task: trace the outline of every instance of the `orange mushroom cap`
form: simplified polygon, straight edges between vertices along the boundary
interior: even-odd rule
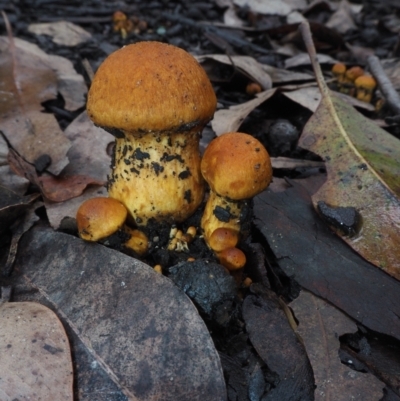
[[[333,65],[332,69],[332,73],[337,76],[339,75],[343,75],[346,71],[347,68],[345,64],[341,63],[337,63]]]
[[[362,88],[367,90],[371,90],[375,89],[376,85],[377,85],[376,81],[373,76],[367,75],[363,75],[359,77],[354,82],[357,88]]]
[[[217,254],[220,263],[230,271],[234,271],[243,268],[246,263],[246,257],[244,253],[239,248],[233,247],[229,247],[231,248],[227,248]]]
[[[216,252],[220,252],[227,248],[235,247],[237,245],[239,238],[239,232],[233,229],[224,227],[220,227],[213,231],[213,232],[208,240],[208,244],[212,250]]]
[[[102,127],[133,132],[154,132],[187,130],[198,126],[203,127],[213,116],[216,106],[216,97],[206,73],[194,57],[182,49],[160,42],[150,41],[127,45],[111,54],[100,66],[95,75],[88,94],[87,110],[90,117],[95,124]]]
[[[76,216],[76,218],[79,236],[83,239],[89,241],[97,241],[106,238],[120,229],[127,218],[127,210],[122,203],[112,198],[102,197],[98,197],[96,198],[92,198],[83,202],[78,209]]]
[[[364,70],[360,67],[358,66],[354,66],[346,71],[345,75],[346,79],[350,82],[354,82],[358,77],[364,74]]]
[[[249,199],[265,189],[269,184],[272,178],[272,171],[271,162],[268,153],[262,144],[255,138],[249,134],[234,132],[230,132],[220,136],[211,141],[204,153],[201,163],[201,171],[204,178],[216,194],[234,200],[238,200]]]

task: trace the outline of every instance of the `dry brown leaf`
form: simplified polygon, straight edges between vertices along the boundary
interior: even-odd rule
[[[114,137],[102,129],[95,126],[88,117],[86,112],[82,112],[65,130],[66,137],[70,139],[72,144],[71,148],[68,153],[70,163],[62,173],[71,176],[82,174],[104,183],[110,170],[111,158],[107,151],[114,141]],[[107,196],[107,189],[103,186],[91,186],[86,188],[83,194],[63,202],[56,203],[45,200],[45,204],[50,223],[54,229],[58,229],[62,220],[67,217],[75,218],[77,210],[82,202],[87,199],[100,196]]]
[[[309,55],[306,53],[301,53],[285,60],[285,68],[290,68],[308,65],[312,64],[310,62]],[[318,54],[317,56],[319,64],[320,63],[333,64],[337,62],[338,61],[334,59],[330,56],[325,54]]]
[[[48,170],[57,175],[69,163],[66,154],[71,144],[63,134],[55,118],[52,114],[41,113],[41,102],[57,97],[57,76],[51,68],[43,63],[41,59],[14,46],[14,41],[10,44],[8,38],[0,37],[0,45],[1,55],[0,72],[3,94],[0,99],[0,120],[3,133],[13,147],[27,160],[32,163],[39,157],[45,154],[50,156],[52,162]]]
[[[341,0],[338,8],[331,16],[325,25],[330,28],[334,29],[338,32],[342,34],[346,33],[348,30],[357,28],[352,16],[352,10],[350,4],[347,0]]]
[[[31,302],[15,302],[0,305],[0,345],[1,353],[0,376],[0,399],[5,401],[14,400],[73,401],[73,379],[72,364],[68,339],[61,323],[55,314],[48,308],[40,304]]]
[[[354,399],[368,401],[380,400],[383,394],[382,389],[385,385],[371,374],[358,372],[341,363],[338,353],[340,345],[338,337],[346,333],[352,333],[357,331],[357,326],[343,313],[323,300],[303,290],[299,297],[290,304],[299,323],[297,330],[302,339],[313,368],[316,385],[315,396],[315,401],[326,401],[330,400],[343,401]]]
[[[30,24],[28,27],[28,31],[37,35],[47,35],[51,37],[54,43],[65,46],[70,46],[72,47],[85,42],[91,39],[91,34],[79,26],[73,23],[66,21],[56,21],[58,22],[44,23]]]
[[[29,181],[25,178],[21,177],[14,173],[13,173],[8,164],[8,146],[2,135],[0,135],[0,186],[5,187],[14,192],[20,195],[24,195],[29,185]]]
[[[310,86],[306,87],[302,87],[291,91],[286,91],[282,92],[284,96],[288,97],[288,98],[313,112],[315,112],[321,100],[321,94],[319,90],[316,86]],[[339,96],[349,104],[359,108],[371,111],[376,110],[372,104],[358,100],[358,99],[348,95],[342,93],[338,93],[338,97]]]
[[[9,163],[14,172],[24,177],[28,178],[31,183],[33,183],[39,187],[42,194],[46,199],[55,202],[62,202],[81,195],[82,193],[88,185],[96,185],[100,186],[105,184],[105,181],[94,178],[90,176],[80,174],[74,175],[64,175],[57,177],[53,176],[47,173],[38,174],[34,166],[26,161],[19,155],[14,150],[10,150],[9,155]]]
[[[272,86],[272,82],[270,77],[268,73],[264,70],[263,66],[259,63],[253,58],[248,56],[233,56],[229,57],[225,55],[217,54],[212,54],[208,55],[204,55],[195,57],[200,63],[208,59],[232,66],[233,61],[235,67],[244,72],[247,76],[252,78],[255,82],[259,83],[264,90],[270,89]]]
[[[36,288],[45,302],[50,302],[61,317],[66,327],[79,340],[72,345],[89,351],[93,362],[81,360],[75,365],[78,382],[82,376],[99,375],[93,370],[103,370],[105,381],[113,381],[116,391],[123,392],[128,400],[155,401],[159,400],[172,401],[189,399],[193,401],[221,401],[226,399],[226,390],[220,360],[206,326],[191,301],[171,281],[140,261],[96,243],[87,243],[73,236],[60,233],[46,227],[35,227],[22,237],[14,269],[19,272],[20,284]]]
[[[233,0],[234,4],[240,7],[245,7],[256,13],[262,14],[286,16],[292,11],[292,7],[283,0],[270,0],[266,2],[261,1],[257,0]]]
[[[14,38],[15,46],[29,58],[38,59],[43,66],[48,66],[57,75],[57,90],[63,97],[65,101],[65,109],[72,111],[84,106],[86,102],[86,98],[87,88],[83,76],[77,73],[71,61],[61,56],[47,54],[36,45],[18,38]]]
[[[314,81],[316,79],[313,75],[301,72],[291,71],[284,69],[278,68],[265,64],[261,64],[262,69],[269,74],[273,83],[275,84],[290,83],[294,81],[310,81],[310,80]]]
[[[224,109],[218,110],[215,114],[213,119],[211,123],[212,127],[216,134],[218,136],[224,133],[229,132],[237,131],[244,120],[253,110],[261,104],[268,99],[276,92],[275,88],[262,92],[258,93],[255,98],[247,102],[240,104],[231,106],[229,109]]]

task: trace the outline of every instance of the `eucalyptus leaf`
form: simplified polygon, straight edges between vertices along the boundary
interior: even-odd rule
[[[326,163],[328,178],[324,185],[312,196],[313,204],[317,208],[318,202],[323,202],[333,208],[341,207],[354,208],[359,215],[359,225],[354,235],[346,235],[340,228],[340,221],[332,227],[353,249],[366,259],[396,278],[400,280],[400,249],[399,245],[400,235],[400,141],[359,113],[328,89],[317,61],[308,24],[302,24],[302,32],[322,96],[320,105],[305,127],[299,142],[300,146],[320,155]]]

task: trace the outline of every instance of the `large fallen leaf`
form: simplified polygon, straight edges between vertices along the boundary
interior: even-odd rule
[[[14,41],[10,42],[7,38],[0,37],[0,73],[2,89],[2,95],[0,99],[0,121],[3,133],[7,138],[10,144],[27,160],[32,163],[41,156],[45,154],[51,157],[49,169],[53,174],[57,174],[69,163],[66,154],[71,144],[63,134],[54,116],[41,112],[41,102],[57,97],[57,76],[51,68],[43,63],[41,59],[17,48]]]
[[[32,302],[13,302],[0,305],[0,346],[1,352],[0,375],[0,399],[4,401],[12,400],[73,401],[73,377],[71,356],[69,344],[64,328],[55,314],[48,308],[40,304]]]
[[[332,207],[354,207],[361,217],[362,225],[361,230],[352,237],[344,235],[338,228],[334,229],[350,246],[368,260],[400,280],[400,204],[398,196],[400,195],[400,141],[363,116],[329,90],[325,82],[319,65],[316,61],[315,50],[310,36],[306,41],[322,96],[320,105],[305,127],[300,140],[299,145],[321,156],[326,162],[328,180],[312,198],[315,208],[320,200]],[[301,31],[309,33],[304,23]]]
[[[297,330],[301,337],[312,365],[316,384],[315,395],[315,401],[325,401],[333,399],[337,401],[345,401],[351,399],[361,399],[365,401],[377,401],[383,396],[382,389],[385,385],[370,373],[360,373],[342,364],[339,355],[340,342],[338,337],[346,333],[353,333],[357,331],[357,326],[348,317],[326,302],[310,293],[303,291],[297,299],[290,304],[299,323]]]
[[[266,191],[254,198],[254,212],[256,226],[268,242],[277,259],[277,262],[286,275],[297,281],[302,287],[327,300],[354,319],[370,329],[400,339],[400,282],[364,260],[336,235],[329,228],[318,216],[313,209],[309,193],[298,183],[291,182],[293,186],[285,191],[277,193]]]
[[[130,400],[150,401],[155,400],[199,400],[222,401],[226,399],[226,391],[220,361],[206,326],[189,298],[167,278],[157,273],[150,267],[135,259],[95,243],[87,243],[72,236],[56,232],[48,228],[37,228],[24,235],[20,243],[15,268],[19,274],[21,283],[25,282],[37,289],[45,300],[51,304],[69,330],[73,332],[94,359],[89,367],[77,363],[74,367],[79,381],[82,375],[97,374],[92,367],[99,366],[118,391],[123,393]]]

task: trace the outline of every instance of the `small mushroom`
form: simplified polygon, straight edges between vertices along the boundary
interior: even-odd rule
[[[225,267],[230,271],[235,271],[241,269],[245,266],[246,262],[246,257],[244,253],[238,248],[234,247],[230,247],[225,249],[217,254],[218,259],[220,264]]]
[[[366,102],[370,103],[372,99],[373,93],[376,86],[377,85],[375,80],[372,76],[368,75],[362,75],[356,79],[354,83],[356,87],[356,95],[357,99]]]
[[[220,227],[213,231],[208,240],[208,244],[211,249],[217,253],[222,251],[227,248],[234,247],[236,246],[239,240],[239,231],[231,228],[224,227]]]
[[[335,63],[332,68],[332,73],[337,80],[340,85],[344,80],[347,68],[345,64],[341,63]]]
[[[199,140],[203,127],[213,116],[216,106],[216,97],[211,84],[204,70],[192,55],[174,46],[158,42],[139,42],[122,48],[111,54],[101,65],[95,75],[88,95],[87,110],[89,116],[95,124],[112,133],[116,138],[112,169],[108,182],[108,190],[110,197],[117,199],[123,203],[138,226],[146,226],[149,219],[171,223],[182,222],[194,212],[203,200],[204,192],[204,183],[200,170]]]
[[[83,202],[78,209],[76,216],[76,218],[79,236],[86,241],[98,241],[111,235],[118,231],[123,225],[127,217],[127,211],[124,205],[120,202],[112,198],[102,197],[98,197],[89,199]]]
[[[240,232],[241,228],[241,211],[251,198],[265,189],[269,184],[272,178],[272,170],[271,163],[268,153],[262,144],[252,136],[244,133],[232,132],[221,135],[212,141],[205,150],[201,165],[201,171],[210,188],[210,192],[201,221],[201,226],[203,230],[205,241],[210,245],[210,237],[215,230],[221,227]]]
[[[360,76],[364,74],[364,70],[360,67],[358,66],[354,66],[347,70],[346,70],[340,92],[348,94],[354,97],[355,93],[354,81]]]

